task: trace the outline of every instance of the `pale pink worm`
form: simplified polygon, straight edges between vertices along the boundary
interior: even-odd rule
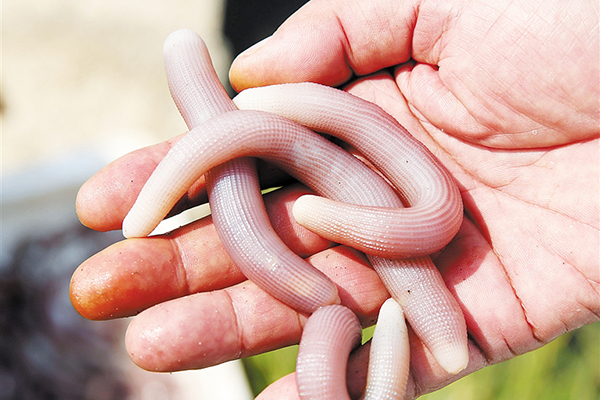
[[[285,164],[290,168],[297,167],[302,157],[302,151],[312,151],[311,136],[302,137],[303,133],[294,141],[287,161],[278,160],[281,142],[288,133],[306,132],[288,121],[254,113],[233,112],[222,118],[214,118],[202,125],[202,129],[195,129],[182,140],[159,167],[142,192],[138,200],[124,223],[124,230],[129,236],[144,236],[150,232],[191,184],[206,170],[226,161],[232,156],[249,155],[261,155],[265,158]],[[417,260],[417,262],[383,262],[383,266],[378,270],[395,274],[404,275],[403,271],[399,271],[392,265],[405,263],[409,268],[413,268],[417,278],[417,286],[412,282],[402,282],[400,288],[394,294],[405,306],[409,320],[415,329],[421,324],[425,328],[420,330],[423,339],[432,350],[438,360],[454,357],[460,360],[448,369],[449,362],[441,362],[446,369],[452,370],[465,359],[461,355],[461,351],[451,351],[447,354],[438,350],[456,347],[441,342],[456,342],[456,335],[447,335],[444,329],[453,326],[445,321],[457,317],[455,310],[444,311],[446,294],[439,295],[439,285],[445,289],[443,282],[434,272],[435,268],[430,261]],[[344,179],[356,182],[354,189],[364,192],[377,178],[370,177],[362,181],[351,174]],[[428,313],[433,313],[434,319],[442,315],[440,319],[443,335],[439,344],[434,340],[428,340],[427,335],[431,335],[434,339],[440,332],[431,331],[432,316]],[[310,172],[315,171],[314,164],[309,163],[305,170],[304,180],[316,184],[323,182],[322,178],[312,176]],[[432,292],[434,301],[425,302],[425,313],[420,316],[416,309],[420,306],[413,300],[424,299]],[[331,172],[332,168],[326,164],[336,158],[329,153],[320,160],[325,166],[320,171]],[[276,131],[281,135],[274,142],[267,140],[265,133]],[[232,154],[226,153],[229,147],[234,145],[243,147],[242,153]],[[273,147],[265,154],[261,153],[261,146],[267,142]],[[163,196],[167,187],[171,187],[175,184],[180,185],[179,191],[166,191],[167,196]],[[434,291],[430,290],[427,280],[434,277]],[[342,163],[341,172],[346,173],[349,168]],[[338,194],[336,199],[347,200],[344,195]],[[337,157],[343,158],[348,153],[342,152]],[[203,134],[214,135],[207,139]],[[321,193],[326,194],[327,185]],[[136,235],[134,229],[141,227]],[[243,124],[247,124],[246,129],[241,129]],[[413,313],[409,314],[409,308],[413,308]],[[458,329],[466,337],[464,330]],[[330,143],[322,140],[318,143]],[[337,186],[334,178],[332,184]],[[393,268],[385,268],[387,264]],[[362,193],[358,197],[366,195]]]
[[[462,221],[462,199],[454,181],[442,164],[419,142],[412,137],[396,120],[377,106],[340,90],[312,83],[297,83],[247,89],[233,100],[239,108],[265,111],[284,116],[312,129],[330,134],[344,140],[356,148],[394,184],[410,207],[404,209],[398,200],[386,203],[375,194],[382,186],[375,181],[368,185],[373,191],[362,198],[340,199],[332,192],[321,198],[306,195],[295,202],[294,214],[301,223],[323,236],[365,251],[375,269],[394,298],[401,304],[412,327],[444,369],[451,373],[457,373],[466,367],[468,356],[466,326],[459,305],[446,288],[442,277],[429,257],[392,260],[376,256],[392,257],[406,254],[414,256],[435,251],[449,242],[458,230]],[[344,201],[348,204],[332,201]]]
[[[299,345],[296,369],[296,379],[301,400],[339,399],[340,400],[349,399],[346,382],[346,371],[348,358],[352,350],[360,345],[362,332],[360,322],[354,313],[346,307],[333,305],[319,309],[308,319],[303,329],[302,338]]]
[[[247,89],[235,97],[234,102],[240,109],[250,109],[271,112],[291,119],[316,131],[326,132],[347,142],[357,149],[385,175],[401,194],[409,207],[405,209],[367,206],[359,207],[309,195],[299,199],[294,206],[294,215],[299,223],[328,239],[357,248],[368,254],[390,258],[403,257],[415,257],[432,254],[448,244],[458,231],[462,221],[462,199],[454,181],[445,168],[421,143],[416,140],[392,117],[374,104],[330,87],[307,83],[277,85]]]
[[[310,317],[305,326],[299,348],[296,370],[296,377],[300,396],[303,400],[314,399],[348,399],[346,376],[346,365],[350,351],[359,345],[362,331],[357,318],[350,310],[342,306],[329,306],[318,310]],[[402,309],[394,299],[388,299],[382,306],[379,313],[378,320],[371,343],[367,386],[363,398],[367,400],[384,399],[402,399],[405,392],[409,373],[410,357],[408,334]]]
[[[379,311],[378,320],[371,343],[366,389],[364,399],[402,399],[405,392],[410,369],[410,357],[409,338],[402,308],[393,298],[386,300]]]
[[[300,311],[309,313],[324,305],[340,303],[336,286],[323,274],[290,250],[274,232],[264,206],[253,159],[240,158],[229,161],[206,173],[206,181],[214,223],[224,246],[235,263],[247,277],[278,299]],[[172,97],[190,130],[215,116],[237,109],[222,86],[213,67],[208,50],[200,37],[191,30],[179,30],[170,35],[165,42],[163,50],[168,84]]]

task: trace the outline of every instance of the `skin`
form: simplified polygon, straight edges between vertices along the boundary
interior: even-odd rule
[[[564,3],[543,1],[444,2],[340,1],[312,1],[289,19],[263,47],[235,60],[230,77],[235,88],[308,80],[337,86],[358,75],[346,89],[383,107],[440,158],[459,183],[468,216],[454,240],[434,260],[466,315],[471,342],[471,361],[465,374],[540,347],[561,334],[598,320],[600,305],[598,148],[599,144],[598,3],[585,1]],[[221,249],[210,220],[204,220],[153,241],[155,246],[131,239],[105,250],[83,264],[73,276],[72,295],[76,308],[92,319],[131,314],[149,308],[132,321],[126,343],[134,360],[144,356],[155,369],[196,368],[298,342],[302,317],[267,296],[238,274],[225,257],[214,257]],[[275,229],[298,241],[295,246],[340,286],[341,292],[363,323],[370,320],[385,298],[382,285],[360,255],[343,247],[327,248],[329,244],[294,226],[290,213],[291,201],[304,189],[295,186],[267,198]],[[141,150],[110,165],[85,184],[78,197],[78,213],[83,223],[97,230],[117,229],[145,181],[172,142]],[[420,342],[411,334],[411,368],[406,399],[440,388],[456,379],[441,370]],[[144,346],[159,329],[172,332],[161,339],[182,361],[173,366],[160,354],[144,354]],[[297,397],[294,379],[287,377],[261,394],[261,399]],[[175,316],[200,315],[194,323],[160,326],[165,313]],[[200,181],[179,206],[190,205],[203,195]],[[129,294],[131,275],[147,283],[144,291]],[[100,289],[110,301],[99,306],[92,293]],[[229,327],[230,335],[215,337],[215,326]],[[351,358],[350,365],[365,366],[360,352]],[[178,334],[190,339],[177,342]],[[150,290],[161,287],[161,296]],[[199,261],[203,268],[191,267]]]

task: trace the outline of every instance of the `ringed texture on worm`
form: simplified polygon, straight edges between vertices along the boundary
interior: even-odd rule
[[[298,310],[309,313],[324,305],[339,303],[336,287],[326,276],[288,249],[275,233],[271,226],[263,204],[254,161],[250,159],[240,158],[222,164],[207,172],[206,180],[214,222],[226,250],[245,275],[278,299]],[[221,84],[211,64],[209,53],[201,39],[193,31],[181,30],[168,37],[164,47],[165,65],[171,94],[190,130],[217,115],[237,110]],[[185,189],[189,184],[184,183],[180,186]]]
[[[347,142],[359,151],[384,174],[402,195],[410,208],[360,207],[320,198],[299,199],[293,213],[303,225],[329,239],[356,247],[369,254],[390,258],[401,257],[407,258],[432,254],[446,245],[456,234],[462,221],[462,200],[453,179],[437,159],[422,145],[417,141],[392,117],[377,106],[342,91],[313,83],[284,84],[247,89],[233,99],[238,108],[266,111],[287,117],[314,130],[327,133]]]
[[[244,273],[267,291],[301,312],[311,312],[339,301],[335,287],[324,275],[300,262],[299,272],[290,268],[297,260],[274,238],[264,233],[269,228],[264,208],[246,205],[260,203],[260,194],[252,160],[237,157],[257,156],[277,164],[322,195],[335,201],[349,203],[352,224],[333,218],[320,225],[323,216],[311,217],[312,200],[295,210],[307,226],[368,253],[369,259],[415,331],[446,370],[454,374],[464,368],[468,359],[465,324],[461,311],[427,254],[444,246],[456,232],[462,218],[462,205],[458,191],[442,165],[381,109],[341,91],[312,84],[297,84],[266,88],[259,92],[245,91],[236,98],[237,106],[264,111],[239,111],[226,95],[214,73],[207,51],[200,38],[191,31],[184,30],[173,33],[165,43],[165,61],[170,88],[175,101],[191,130],[170,151],[151,176],[123,223],[126,237],[147,236],[191,185],[205,172],[214,221],[225,246]],[[398,163],[381,142],[381,137],[360,133],[344,122],[344,108],[390,135],[403,137],[396,156],[409,161],[410,168],[398,169]],[[383,178],[337,146],[302,125],[341,137],[356,147],[393,182],[410,207],[402,210],[403,204]],[[406,237],[407,227],[396,227],[383,234],[387,240],[376,239],[381,220],[393,221],[403,213],[415,223],[416,236],[428,238],[428,246],[415,246],[417,241]],[[306,99],[316,97],[325,103],[316,102],[325,112],[315,119],[306,116]],[[293,94],[292,100],[281,100],[280,88]],[[275,107],[267,110],[263,103],[272,96]],[[397,259],[382,258],[398,256],[419,258]],[[387,379],[371,379],[377,385]],[[257,248],[262,255],[253,253]]]

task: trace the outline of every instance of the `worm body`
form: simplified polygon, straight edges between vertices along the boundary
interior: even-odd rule
[[[378,323],[375,329],[371,343],[369,362],[368,379],[364,397],[365,400],[386,399],[401,399],[406,389],[410,366],[410,354],[407,328],[402,307],[393,299],[388,299],[381,307],[378,318]]]
[[[389,207],[400,206],[401,202],[384,180],[355,158],[315,133],[285,118],[257,111],[240,110],[217,115],[195,128],[177,143],[151,176],[125,222],[134,223],[138,217],[146,228],[140,235],[150,232],[191,184],[208,170],[236,157],[257,156],[277,164],[319,193],[337,200],[349,200],[356,204],[376,204]],[[460,309],[446,287],[438,271],[428,257],[392,260],[374,256],[368,257],[391,293],[403,307],[413,328],[430,349],[443,367],[451,371],[461,370],[466,358],[466,330]],[[297,287],[302,280],[302,271],[291,271],[271,281],[276,285],[267,287],[268,292],[275,291],[287,282],[294,282],[291,287]],[[285,265],[266,255],[269,272],[281,272]],[[269,242],[249,244],[264,247]],[[444,316],[434,320],[430,315]],[[418,309],[426,309],[427,313],[419,313]],[[311,282],[301,288],[314,286]],[[161,193],[171,193],[170,198]],[[258,283],[265,276],[258,276]],[[257,233],[256,228],[247,228]]]
[[[443,247],[457,231],[462,217],[462,202],[449,174],[425,148],[413,139],[383,110],[344,92],[314,84],[285,85],[240,93],[235,102],[241,108],[255,108],[259,110],[237,110],[219,83],[203,43],[193,32],[184,30],[171,35],[165,45],[165,62],[172,95],[190,130],[170,151],[152,174],[123,223],[124,234],[128,237],[147,236],[195,181],[205,173],[214,222],[225,247],[245,275],[272,295],[299,311],[316,314],[321,307],[339,310],[337,289],[329,279],[289,250],[273,232],[262,203],[253,161],[245,157],[259,157],[276,164],[329,200],[309,196],[298,201],[294,213],[302,223],[326,237],[365,251],[374,267],[415,331],[446,370],[454,374],[464,368],[468,360],[466,328],[460,308],[449,292],[428,254]],[[408,208],[383,178],[356,158],[316,133],[312,129],[341,137],[362,152],[396,187]],[[374,371],[370,393],[383,393],[391,375],[399,375],[392,387],[402,388],[405,371],[389,364],[389,373]],[[333,212],[326,216],[315,211],[315,207],[325,209],[342,207],[348,219]],[[299,379],[306,373],[306,368],[300,368]],[[373,354],[374,359],[386,359]]]
[[[342,91],[309,82],[246,89],[233,100],[240,109],[252,109],[270,112],[289,118],[316,131],[325,132],[345,141],[357,149],[385,175],[400,193],[410,208],[360,207],[311,196],[298,201],[294,208],[294,215],[302,225],[329,239],[355,247],[369,254],[391,258],[429,255],[445,246],[456,234],[462,221],[462,201],[456,185],[444,167],[424,146],[417,141],[392,117],[377,106]]]
[[[301,400],[338,399],[349,399],[346,387],[346,370],[347,362],[350,352],[360,344],[362,330],[358,319],[354,313],[344,306],[329,306],[318,310],[308,319],[303,331],[303,335],[299,345],[296,369],[298,388]]]
[[[357,318],[350,310],[342,306],[329,306],[320,309],[313,313],[305,325],[299,348],[296,374],[299,393],[302,400],[349,399],[346,387],[346,365],[350,351],[360,344],[361,328]],[[363,400],[401,399],[405,391],[409,373],[410,357],[408,333],[402,308],[394,299],[388,299],[381,307],[371,344],[367,385],[363,396]]]
[[[466,324],[459,306],[447,289],[440,274],[428,255],[446,245],[457,232],[462,221],[462,202],[460,194],[448,172],[426,148],[412,137],[390,116],[377,106],[341,91],[312,83],[298,83],[248,89],[233,99],[237,107],[271,112],[287,117],[315,130],[327,133],[346,141],[357,149],[393,183],[410,207],[404,209],[402,202],[385,195],[388,186],[379,179],[358,184],[368,185],[370,192],[342,199],[338,193],[357,183],[355,178],[333,193],[321,194],[325,197],[303,196],[294,204],[294,215],[300,223],[324,237],[346,244],[366,252],[371,263],[391,294],[402,306],[409,322],[443,368],[451,373],[457,373],[467,366],[468,356]],[[412,257],[403,260],[395,257]]]
[[[253,159],[237,158],[219,165],[205,175],[214,222],[221,239],[228,253],[246,276],[275,297],[298,310],[309,313],[324,305],[339,303],[337,288],[326,276],[288,249],[272,229],[263,203]],[[221,84],[213,68],[208,50],[200,37],[190,30],[180,30],[169,36],[164,45],[165,68],[171,95],[190,130],[217,115],[237,110]],[[181,187],[185,189],[190,186],[185,183]]]

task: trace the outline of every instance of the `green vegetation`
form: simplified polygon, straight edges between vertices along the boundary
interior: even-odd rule
[[[600,323],[595,323],[560,337],[542,348],[499,364],[488,367],[462,379],[441,390],[422,397],[425,400],[475,400],[595,400],[600,399]],[[249,358],[243,361],[255,394],[259,393],[270,383],[294,370],[297,346],[287,348]]]
[[[242,359],[250,384],[255,396],[271,383],[295,370],[295,364],[298,351],[298,346],[291,346],[285,348]]]

